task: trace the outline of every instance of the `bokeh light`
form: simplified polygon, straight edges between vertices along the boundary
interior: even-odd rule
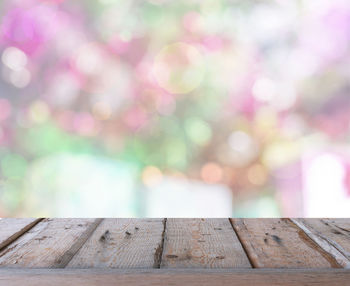
[[[154,74],[160,86],[171,93],[178,94],[185,94],[190,92],[199,86],[204,76],[204,64],[202,56],[195,46],[185,43],[175,43],[163,48],[155,58],[154,69]]]
[[[223,172],[222,168],[218,165],[214,163],[208,163],[204,165],[201,170],[201,176],[204,182],[209,183],[220,183],[223,177]]]
[[[140,1],[95,0],[78,1],[56,0],[33,0],[17,1],[3,0],[0,4],[0,216],[193,216],[209,214],[216,216],[350,216],[350,80],[350,2],[342,0],[258,1],[201,0],[181,1],[158,0]]]

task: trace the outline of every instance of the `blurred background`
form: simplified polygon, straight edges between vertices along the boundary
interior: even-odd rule
[[[130,217],[139,216],[208,217],[350,216],[350,1],[327,0],[284,1],[164,0],[2,0],[0,7],[0,216],[119,216]]]

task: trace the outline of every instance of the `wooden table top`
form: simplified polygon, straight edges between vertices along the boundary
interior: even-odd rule
[[[350,219],[172,219],[117,219],[111,218],[99,219],[36,219],[32,218],[20,219],[0,219],[0,285],[10,286],[15,285],[131,285],[253,285],[315,285],[350,285]]]

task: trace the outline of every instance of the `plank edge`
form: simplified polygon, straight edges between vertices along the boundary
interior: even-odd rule
[[[263,286],[272,286],[283,285],[288,286],[311,285],[322,285],[320,286],[332,285],[341,286],[346,285],[350,278],[350,271],[347,269],[301,269],[246,269],[242,270],[236,269],[226,270],[192,270],[188,269],[176,270],[152,269],[128,271],[121,271],[102,269],[38,269],[15,269],[17,270],[0,269],[0,285],[13,286],[18,286],[22,285],[31,286],[57,285],[64,286],[82,285],[89,286],[101,285],[108,286],[116,285],[123,286],[134,286],[138,285],[149,286],[171,285],[176,286],[184,285],[207,286],[217,285],[228,286],[248,285]]]
[[[295,224],[298,227],[315,243],[324,251],[328,253],[336,262],[344,268],[346,269],[350,269],[350,262],[348,258],[342,253],[331,243],[327,239],[322,236],[315,233],[304,223],[299,219],[290,218],[291,222]]]
[[[5,240],[1,243],[0,244],[0,251],[1,251],[8,246],[25,233],[31,229],[45,218],[36,218],[35,220],[28,224],[17,232],[12,235]],[[4,219],[6,219],[5,217]]]

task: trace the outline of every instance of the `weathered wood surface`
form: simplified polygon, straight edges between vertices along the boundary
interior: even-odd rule
[[[286,269],[282,270],[278,269],[242,269],[238,270],[232,269],[228,271],[218,270],[202,270],[196,271],[194,270],[158,269],[143,271],[127,271],[121,272],[117,270],[95,269],[78,269],[70,270],[66,269],[36,270],[20,269],[8,270],[0,269],[0,286],[45,286],[49,285],[54,286],[74,286],[78,285],[91,286],[156,286],[164,286],[162,285],[177,286],[187,285],[196,286],[214,286],[218,285],[225,286],[290,286],[310,285],[325,286],[344,286],[349,285],[350,277],[350,271],[342,269],[294,270]]]
[[[0,219],[0,249],[4,248],[6,246],[12,242],[35,225],[37,223],[42,219],[32,218],[7,218],[5,219]]]
[[[337,261],[328,253],[321,248],[312,240],[298,227],[294,223],[288,219],[231,219],[233,226],[249,257],[251,262],[255,268],[337,268],[341,267]]]
[[[165,233],[162,259],[160,267],[163,268],[233,268],[237,267],[244,268],[250,268],[251,266],[242,246],[233,230],[231,225],[228,219],[167,219]]]
[[[67,268],[80,272],[79,268],[128,269],[140,269],[163,268],[169,272],[184,268],[201,270],[216,269],[244,270],[251,268],[284,268],[317,269],[350,268],[350,219],[0,219],[0,269],[9,268],[15,271],[20,268]]]
[[[158,267],[160,253],[162,245],[162,237],[164,229],[164,219],[104,219],[93,234],[66,267],[71,268],[149,268]]]
[[[325,218],[321,219],[315,219],[292,219],[293,222],[299,227],[324,250],[331,254],[337,262],[345,268],[350,268],[350,219],[329,219]]]
[[[4,267],[26,267],[47,268],[64,267],[85,242],[98,225],[101,219],[44,219],[0,252],[0,266]]]

